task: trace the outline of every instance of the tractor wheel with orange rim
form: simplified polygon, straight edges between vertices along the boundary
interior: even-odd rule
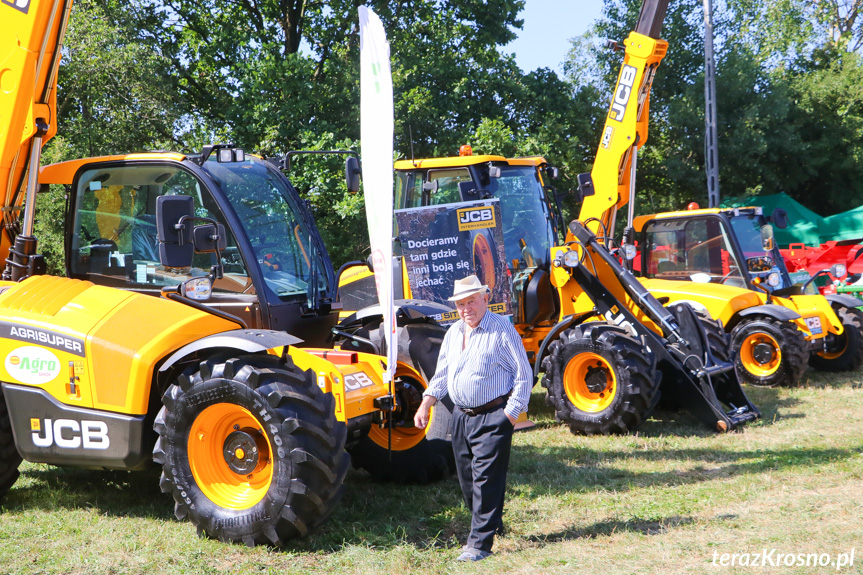
[[[448,396],[434,406],[430,421],[424,430],[415,429],[413,419],[428,383],[435,373],[439,352],[446,329],[429,318],[409,320],[399,316],[397,332],[398,343],[396,380],[394,388],[396,403],[391,437],[388,422],[382,427],[374,423],[369,434],[348,448],[354,467],[366,470],[377,480],[401,483],[425,483],[446,477],[456,469],[451,444],[451,425],[453,404]],[[356,334],[368,339],[375,344],[382,355],[387,355],[387,346],[381,320],[378,316],[365,324]],[[348,348],[360,351],[375,351],[358,344]]]
[[[652,411],[659,397],[659,373],[656,369],[656,357],[644,349],[638,341],[623,329],[600,322],[590,322],[562,332],[559,339],[550,344],[549,353],[543,361],[544,375],[542,383],[547,390],[547,403],[554,408],[557,419],[569,425],[571,431],[576,434],[620,434],[634,431]]]
[[[414,416],[421,401],[426,385],[419,373],[403,363],[398,363],[394,385],[394,391],[396,407],[391,416],[391,420],[385,420],[381,425],[373,424],[368,434],[348,449],[354,466],[366,470],[377,480],[401,483],[425,483],[446,477],[454,468],[450,426],[452,415],[451,404],[438,403],[432,410],[429,423],[423,430],[414,427]]]
[[[834,304],[833,308],[842,323],[843,333],[839,335],[827,334],[826,350],[815,352],[810,356],[809,365],[817,370],[826,371],[852,371],[860,368],[863,363],[863,312],[855,308]]]
[[[3,394],[2,387],[0,387],[0,499],[4,496],[16,481],[19,475],[18,469],[22,459],[16,448],[11,426],[11,422],[5,400]]]
[[[736,371],[741,381],[757,386],[795,385],[806,369],[809,358],[809,345],[803,333],[792,323],[765,316],[759,316],[751,318],[745,318],[732,329],[731,334],[732,343],[731,347]]]
[[[175,514],[178,519],[188,518],[202,532],[213,538],[252,545],[263,544],[278,546],[305,534],[328,517],[340,500],[350,459],[345,451],[346,426],[335,419],[332,395],[322,393],[312,372],[298,369],[290,358],[282,359],[270,355],[218,356],[202,361],[197,368],[178,377],[162,396],[163,405],[154,425],[159,436],[153,458],[162,466],[161,489],[175,498]]]

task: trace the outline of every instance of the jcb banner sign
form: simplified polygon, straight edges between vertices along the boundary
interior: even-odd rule
[[[462,208],[457,210],[459,231],[463,231],[488,228],[494,228],[497,221],[494,214],[494,210],[490,207],[481,206],[475,207]]]
[[[503,315],[510,315],[511,279],[507,270],[501,226],[499,199],[398,210],[395,212],[400,242],[412,292],[414,298],[439,302],[454,308],[453,304],[447,300],[452,294],[455,280],[474,274],[491,289],[490,310]],[[459,319],[456,310],[434,318],[442,324],[450,324]]]

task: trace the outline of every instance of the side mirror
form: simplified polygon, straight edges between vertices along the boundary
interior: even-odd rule
[[[787,211],[781,208],[776,207],[774,210],[771,217],[772,222],[780,229],[786,229],[788,225]]]
[[[186,219],[182,226],[178,227],[182,217],[190,218],[193,213],[194,205],[192,196],[161,196],[156,199],[156,213],[157,235],[159,243],[159,255],[160,263],[166,267],[173,268],[183,268],[191,265],[195,249],[192,240],[192,219]]]
[[[580,199],[595,195],[595,190],[591,174],[589,173],[582,173],[577,176],[578,188],[578,192]]]
[[[226,235],[224,225],[220,223],[216,224],[208,224],[198,225],[193,228],[192,239],[195,253],[213,253],[217,251],[224,251],[226,248]]]
[[[431,204],[431,194],[436,193],[439,188],[439,180],[434,180],[432,181],[427,181],[422,184],[422,194],[421,203],[424,207]]]
[[[210,299],[212,292],[213,279],[207,275],[202,277],[195,277],[182,282],[179,287],[179,291],[182,296],[188,299],[196,301],[206,301]]]
[[[347,188],[349,193],[354,194],[359,193],[361,171],[358,159],[354,156],[350,156],[346,159],[345,166],[345,175]]]
[[[762,248],[766,251],[772,251],[774,248],[774,231],[772,225],[768,224],[764,224],[760,229],[761,238],[762,244]]]

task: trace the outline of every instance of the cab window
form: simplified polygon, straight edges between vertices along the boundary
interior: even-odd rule
[[[195,254],[192,265],[185,268],[166,268],[159,263],[159,250],[156,227],[156,198],[162,195],[188,195],[194,199],[195,215],[225,223],[215,202],[192,174],[173,166],[117,166],[86,171],[78,180],[75,198],[73,229],[70,254],[70,275],[102,285],[124,288],[157,290],[164,286],[177,284],[191,277],[207,275],[215,261],[215,254]],[[226,276],[215,284],[214,291],[251,293],[252,288],[245,265],[239,255],[235,239],[226,225],[228,248],[221,254]]]
[[[650,278],[693,281],[693,275],[698,274],[708,277],[710,282],[745,287],[745,281],[725,229],[717,218],[702,218],[696,219],[656,220],[648,223],[645,228],[644,235],[645,262],[644,275]]]

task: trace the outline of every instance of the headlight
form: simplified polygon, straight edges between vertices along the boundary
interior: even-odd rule
[[[780,276],[778,272],[771,272],[767,277],[767,281],[768,285],[774,288],[778,287],[780,284]]]
[[[577,267],[580,263],[579,257],[579,253],[575,251],[568,251],[563,254],[563,265],[567,267],[572,268]]]
[[[830,272],[833,277],[839,279],[846,275],[846,266],[842,264],[833,264],[830,269]]]
[[[625,256],[627,260],[632,261],[636,256],[636,246],[632,244],[625,244],[623,247]]]

